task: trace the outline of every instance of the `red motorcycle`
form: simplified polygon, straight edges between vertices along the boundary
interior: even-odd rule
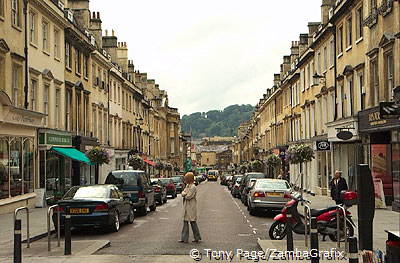
[[[272,240],[282,240],[286,235],[286,227],[288,220],[287,214],[292,214],[291,221],[292,229],[294,233],[304,235],[305,233],[304,216],[299,213],[297,207],[299,202],[311,203],[308,200],[302,199],[299,193],[291,195],[292,200],[287,202],[279,215],[274,218],[274,222],[269,229],[269,235]],[[337,241],[337,206],[332,206],[324,209],[311,209],[310,213],[312,217],[316,217],[317,223],[318,233],[322,235],[324,241],[327,235],[333,241]],[[357,196],[356,192],[344,191],[341,193],[344,201],[344,206],[346,213],[346,220],[347,236],[349,237],[354,235],[354,228],[356,227],[352,219],[351,213],[346,209],[357,202]],[[344,236],[343,211],[339,209],[340,225],[340,237],[343,238]]]

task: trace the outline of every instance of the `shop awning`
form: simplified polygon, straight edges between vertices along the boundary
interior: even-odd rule
[[[153,166],[157,165],[156,164],[156,163],[146,159],[144,159],[144,163],[145,162],[150,165]]]
[[[51,149],[59,154],[77,161],[85,163],[89,165],[93,165],[92,164],[86,154],[74,148],[70,147],[65,148],[61,147],[52,147]]]

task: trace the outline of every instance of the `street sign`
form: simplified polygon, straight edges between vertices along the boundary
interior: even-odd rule
[[[380,102],[380,119],[388,119],[399,118],[400,116],[400,104],[393,102]]]
[[[316,141],[316,150],[319,151],[330,151],[330,142],[327,140],[322,140],[320,141]]]
[[[353,133],[349,131],[341,130],[343,131],[341,131],[337,134],[337,138],[338,138],[342,140],[349,140],[353,137]]]

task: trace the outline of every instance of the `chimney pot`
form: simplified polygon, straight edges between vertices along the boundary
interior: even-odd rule
[[[108,30],[105,30],[105,35],[108,36]]]
[[[97,12],[97,18],[100,19],[100,12]]]
[[[115,32],[113,28],[112,31],[112,36],[115,36]]]

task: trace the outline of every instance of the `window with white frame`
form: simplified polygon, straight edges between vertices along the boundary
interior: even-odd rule
[[[82,55],[81,51],[77,48],[75,48],[75,73],[80,74],[81,74],[82,62]]]
[[[65,127],[67,131],[71,131],[71,111],[72,96],[72,92],[70,89],[66,89],[65,98],[66,96],[65,100],[66,106],[65,104],[66,120]]]
[[[371,102],[372,106],[378,106],[379,104],[379,99],[380,95],[379,88],[379,78],[378,59],[376,58],[370,61],[370,75],[371,93],[370,91],[371,97]]]
[[[72,68],[71,67],[72,62],[71,51],[71,47],[70,43],[66,42],[65,43],[65,64],[68,69]]]
[[[341,54],[343,51],[343,26],[339,26],[337,32],[337,48],[338,54]]]
[[[363,37],[363,6],[360,6],[357,10],[356,12],[357,16],[357,30],[356,35],[357,39],[359,39]]]
[[[12,24],[13,26],[20,27],[21,25],[21,21],[20,17],[21,15],[21,11],[20,0],[11,0],[11,14]]]
[[[29,109],[32,111],[36,111],[37,105],[36,107],[37,101],[37,87],[38,83],[37,79],[31,79],[31,84],[29,94],[30,99],[29,104]]]
[[[55,118],[54,123],[56,129],[59,129],[60,127],[60,122],[61,110],[60,106],[61,98],[61,92],[60,88],[57,87],[55,90],[55,110],[54,114]]]
[[[355,100],[354,84],[353,77],[354,76],[351,76],[347,78],[348,85],[349,97],[347,103],[348,106],[350,110],[349,115],[349,116],[353,116],[356,113],[357,109],[357,104]]]
[[[43,20],[42,23],[42,49],[47,52],[49,52],[49,23],[47,21]]]
[[[385,59],[385,70],[384,68],[385,76],[385,88],[386,90],[384,94],[385,94],[385,100],[388,101],[392,99],[393,98],[394,78],[394,66],[393,55],[392,51],[388,52],[387,52],[384,57]]]
[[[360,92],[360,110],[364,110],[366,107],[366,91],[364,83],[364,75],[361,71],[358,75],[358,84]]]
[[[0,0],[0,17],[4,17],[4,0]]]
[[[85,54],[84,53],[83,59],[83,63],[84,77],[87,78],[89,77],[89,56]]]
[[[49,84],[45,83],[44,85],[43,94],[43,113],[46,114],[45,120],[45,124],[46,128],[48,126],[49,118],[48,113],[49,115]]]
[[[330,42],[330,66],[333,66],[334,65],[335,57],[335,44],[333,38]]]
[[[30,43],[37,44],[37,15],[35,12],[31,11],[30,10],[29,17],[29,22],[30,20],[29,29],[29,37]]]
[[[347,47],[353,46],[352,45],[352,39],[353,41],[352,32],[352,16],[351,16],[347,18],[346,23],[346,39]]]
[[[323,58],[324,62],[322,63],[324,63],[323,68],[325,72],[327,69],[327,63],[328,57],[327,48],[325,45],[323,53]]]
[[[56,29],[54,29],[54,57],[58,59],[60,59],[60,30]]]
[[[93,126],[92,129],[93,133],[93,137],[97,137],[97,113],[96,106],[93,106],[92,113],[92,122]]]
[[[15,107],[19,107],[21,95],[22,95],[21,92],[21,66],[14,63],[12,67],[12,102]]]

